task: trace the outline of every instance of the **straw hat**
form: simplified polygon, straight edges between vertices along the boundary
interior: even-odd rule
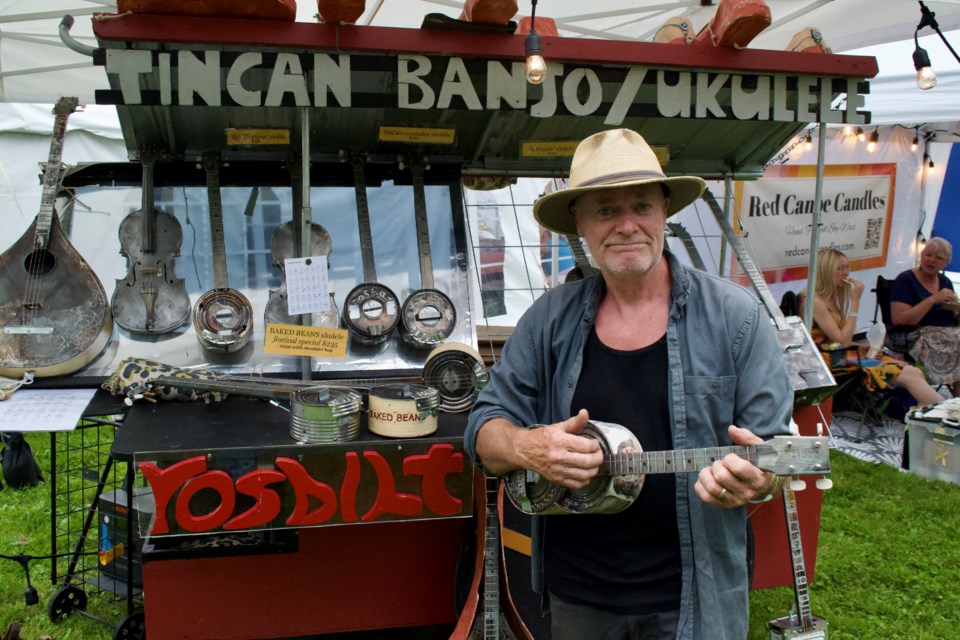
[[[665,183],[669,189],[670,202],[667,215],[672,215],[696,200],[704,191],[705,183],[701,178],[690,176],[666,177],[653,151],[643,137],[630,129],[617,129],[599,132],[581,141],[574,154],[567,188],[540,197],[534,204],[534,217],[543,226],[552,231],[568,235],[577,235],[575,221],[569,207],[573,200],[584,193],[596,190],[654,183]]]

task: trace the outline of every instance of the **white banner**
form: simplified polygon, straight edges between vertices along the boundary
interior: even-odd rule
[[[736,184],[735,225],[740,227],[758,267],[765,272],[768,281],[777,281],[799,276],[798,270],[805,270],[809,263],[816,183],[814,166],[814,177],[807,177],[810,167],[771,167],[763,179]],[[885,263],[892,211],[895,165],[844,165],[825,167],[820,206],[820,230],[819,247],[835,248],[845,253],[857,269],[880,266]],[[786,269],[790,276],[772,273]]]

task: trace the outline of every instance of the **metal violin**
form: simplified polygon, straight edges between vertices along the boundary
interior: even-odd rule
[[[133,334],[166,334],[184,324],[190,316],[191,305],[183,279],[176,278],[173,267],[173,258],[179,255],[182,241],[182,230],[179,222],[172,214],[154,209],[154,167],[157,157],[156,149],[147,144],[141,150],[140,160],[143,166],[142,209],[129,214],[120,224],[119,235],[121,246],[120,253],[128,259],[128,272],[125,278],[118,280],[111,302],[115,322]]]

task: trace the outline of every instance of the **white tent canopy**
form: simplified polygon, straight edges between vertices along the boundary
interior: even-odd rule
[[[927,34],[919,38],[919,43],[928,53],[938,78],[938,85],[930,91],[918,90],[912,56],[915,46],[913,38],[852,50],[846,53],[861,55],[870,55],[876,57],[880,73],[870,81],[870,93],[866,96],[864,110],[871,112],[873,124],[913,124],[955,122],[960,121],[960,61],[955,60],[939,36],[924,29]],[[960,29],[943,33],[955,50],[960,43]]]
[[[16,0],[0,0],[0,102],[54,102],[60,95],[77,95],[83,103],[93,103],[93,91],[107,87],[104,70],[93,66],[90,59],[63,46],[58,34],[61,19],[68,13],[77,19],[70,33],[83,44],[93,45],[91,21],[93,13],[117,11],[115,0],[43,0],[29,4]],[[816,26],[836,53],[912,38],[920,17],[919,5],[913,1],[841,0],[768,0],[773,23],[751,43],[750,48],[783,50],[794,34],[805,27]],[[716,2],[703,6],[702,0],[606,0],[602,3],[585,4],[580,0],[543,0],[537,7],[538,16],[556,19],[561,36],[570,37],[649,41],[657,29],[671,16],[688,16],[697,31],[709,22],[716,11]],[[427,13],[441,13],[457,18],[464,3],[460,0],[369,0],[358,25],[418,28]],[[960,0],[931,0],[927,2],[943,31],[960,28]],[[316,2],[299,0],[297,21],[314,22]],[[528,1],[519,2],[519,15],[529,15],[531,6]],[[950,63],[930,46],[931,55],[947,67]],[[909,54],[901,61],[910,66]]]

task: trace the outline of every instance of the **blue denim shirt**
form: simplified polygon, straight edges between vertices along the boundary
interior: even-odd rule
[[[728,281],[683,266],[667,251],[672,280],[671,305],[667,334],[671,424],[674,449],[728,446],[727,426],[733,423],[766,438],[787,432],[793,405],[793,392],[771,320],[759,301],[748,291]],[[582,367],[583,351],[605,288],[602,276],[595,276],[553,289],[539,298],[518,322],[471,413],[465,435],[465,449],[476,462],[477,430],[491,418],[504,418],[520,426],[554,423],[568,419],[577,412],[570,406]],[[706,504],[693,492],[697,474],[677,474],[677,512],[682,564],[681,616],[676,638],[686,640],[743,640],[748,630],[749,588],[746,561],[746,508],[728,510]],[[542,591],[541,526],[535,517],[531,532],[534,539],[533,578],[535,591]]]

